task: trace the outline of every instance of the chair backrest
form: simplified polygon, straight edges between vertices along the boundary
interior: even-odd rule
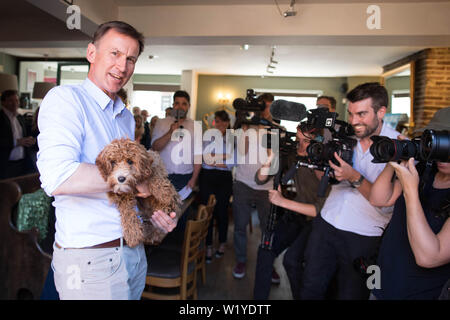
[[[206,219],[207,223],[202,233],[201,239],[203,243],[203,247],[201,248],[205,248],[206,244],[206,238],[208,233],[208,229],[213,216],[213,212],[216,204],[216,200],[215,195],[211,194],[208,201],[207,205],[199,205],[198,209],[197,214],[196,220]]]
[[[24,194],[34,192],[40,188],[39,174],[33,174],[25,176],[2,180],[0,183],[0,292],[0,300],[7,299],[11,300],[30,297],[37,299],[40,297],[51,262],[51,256],[43,251],[41,247],[38,243],[37,234],[35,230],[25,231],[20,231],[16,228],[15,221],[14,211],[20,198]]]
[[[208,200],[208,201],[207,205],[199,205],[197,213],[196,220],[207,218],[211,219],[213,214],[214,209],[216,204],[216,199],[214,194],[211,194]]]
[[[208,219],[201,219],[199,220],[188,220],[186,228],[182,251],[181,263],[182,267],[182,277],[186,278],[187,276],[189,263],[196,261],[198,254],[199,247],[203,239],[203,233],[206,228],[207,230],[208,223]]]

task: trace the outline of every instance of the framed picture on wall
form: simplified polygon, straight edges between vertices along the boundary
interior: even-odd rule
[[[32,92],[33,91],[34,83],[36,82],[37,76],[37,72],[33,70],[29,69],[27,71],[27,84],[26,89],[28,92]]]

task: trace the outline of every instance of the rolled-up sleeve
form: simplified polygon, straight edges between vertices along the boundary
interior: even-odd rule
[[[37,166],[39,170],[42,187],[49,196],[66,180],[75,172],[80,164],[81,149],[84,136],[84,120],[85,116],[81,106],[81,102],[68,87],[56,87],[49,92],[42,102],[40,109],[38,120],[38,125],[40,132],[38,139],[39,150],[37,160]]]

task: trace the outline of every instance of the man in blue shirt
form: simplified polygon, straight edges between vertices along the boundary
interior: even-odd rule
[[[91,63],[87,79],[80,85],[56,87],[49,92],[41,104],[39,120],[40,135],[38,137],[39,150],[37,163],[41,176],[42,186],[47,193],[55,197],[54,203],[57,220],[52,266],[55,277],[55,284],[61,299],[139,299],[144,288],[147,264],[143,243],[131,249],[124,243],[119,213],[116,207],[108,201],[106,194],[109,189],[95,165],[95,160],[100,151],[115,138],[134,138],[134,119],[116,93],[127,83],[134,71],[135,64],[143,48],[143,36],[131,26],[123,22],[113,21],[100,25],[87,49],[87,60]],[[170,217],[159,211],[152,216],[152,223],[169,233],[176,225],[175,212]],[[146,197],[149,193],[144,184],[138,186],[139,196]]]

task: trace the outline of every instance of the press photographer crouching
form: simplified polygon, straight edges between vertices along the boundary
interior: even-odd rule
[[[280,185],[277,190],[269,190],[269,199],[272,204],[286,209],[276,223],[270,248],[263,246],[259,248],[255,278],[254,299],[261,300],[268,299],[270,291],[273,260],[287,248],[283,261],[284,266],[289,279],[293,298],[298,300],[302,269],[303,253],[311,227],[311,219],[317,215],[326,199],[318,197],[317,192],[322,173],[306,167],[299,167],[294,176],[296,195],[293,200],[283,197]],[[312,140],[316,138],[321,130],[313,128],[307,131],[298,126],[296,137],[297,142],[296,155],[303,157],[307,156],[306,150]],[[255,179],[258,184],[265,184],[270,177],[267,172],[271,164],[271,157],[268,162],[257,172]]]
[[[380,287],[372,291],[371,299],[427,299],[448,298],[450,270],[450,190],[450,107],[437,111],[427,126],[417,132],[423,132],[419,139],[411,141],[401,141],[376,138],[377,144],[372,148],[376,161],[389,162],[374,184],[370,194],[371,204],[378,206],[389,206],[395,204],[392,218],[383,236],[377,263],[381,273]],[[415,166],[414,160],[420,161]],[[394,179],[394,172],[398,179]]]
[[[333,185],[319,216],[313,220],[313,227],[309,237],[305,253],[305,265],[300,292],[300,299],[324,299],[329,285],[335,275],[337,279],[337,299],[367,299],[370,292],[366,285],[366,279],[353,267],[353,262],[356,258],[373,256],[377,251],[383,229],[389,221],[392,213],[391,208],[377,208],[371,205],[368,200],[372,184],[384,168],[385,164],[377,164],[370,162],[373,158],[368,149],[372,143],[371,136],[380,134],[395,139],[400,134],[382,122],[388,103],[388,95],[386,89],[378,83],[366,83],[356,87],[347,94],[348,103],[348,119],[355,132],[357,143],[353,150],[352,164],[347,163],[335,152],[335,161],[329,161],[329,165],[333,171],[334,178],[341,182]]]

